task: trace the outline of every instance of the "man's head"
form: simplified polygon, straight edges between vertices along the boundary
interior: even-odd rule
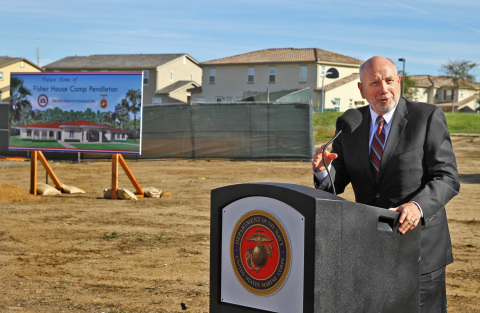
[[[360,82],[358,83],[358,87],[363,98],[367,100],[371,107],[377,114],[382,115],[395,108],[399,100],[401,92],[401,84],[400,86],[401,77],[397,72],[395,64],[392,60],[377,56],[374,56],[363,63],[360,67]]]

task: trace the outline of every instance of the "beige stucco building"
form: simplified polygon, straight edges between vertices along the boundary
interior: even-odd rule
[[[8,102],[10,95],[10,74],[17,72],[42,72],[41,68],[28,60],[24,58],[17,58],[5,56],[0,57],[0,102]]]
[[[476,111],[480,106],[480,83],[464,81],[459,81],[459,87],[457,88],[452,78],[443,76],[419,75],[409,75],[408,78],[414,81],[416,86],[414,87],[414,100],[434,104],[441,107],[445,112],[451,112],[453,106],[455,111],[468,112]]]
[[[286,48],[256,51],[200,63],[203,70],[202,87],[192,90],[192,102],[234,102],[260,95],[268,95],[259,98],[272,101],[268,96],[273,93],[281,91],[292,92],[308,88],[310,92],[309,98],[301,101],[309,101],[317,111],[330,110],[342,111],[367,104],[362,98],[357,88],[359,67],[363,61],[361,60],[317,48],[302,49]],[[325,77],[331,68],[337,69],[339,75],[337,79]],[[325,95],[325,103],[322,102],[322,85],[324,85]]]
[[[197,61],[187,54],[130,54],[126,55],[93,55],[85,57],[68,57],[44,66],[47,71],[143,71],[143,104],[189,103],[190,99],[190,92],[187,90],[193,88],[200,86],[202,77],[202,70]]]

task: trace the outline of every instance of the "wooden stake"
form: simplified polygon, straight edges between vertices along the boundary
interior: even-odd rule
[[[50,166],[48,162],[42,152],[36,150],[31,152],[31,171],[30,190],[30,194],[37,195],[36,187],[37,183],[37,160],[39,160],[51,178],[55,185],[58,190],[63,191],[63,187],[61,183]]]
[[[30,189],[30,194],[35,195],[37,195],[36,184],[37,186],[37,151],[32,151],[30,160],[31,162],[31,169],[30,174],[31,172]]]
[[[126,174],[130,180],[132,184],[135,188],[137,193],[137,198],[140,198],[144,196],[144,194],[143,190],[131,171],[122,155],[120,153],[118,156],[119,162]]]
[[[63,186],[53,171],[45,157],[42,152],[43,151],[38,151],[38,158],[47,172],[50,177],[54,183],[56,188],[61,191],[63,190]]]
[[[112,154],[112,176],[111,195],[111,199],[117,199],[118,183],[118,164],[119,154]]]

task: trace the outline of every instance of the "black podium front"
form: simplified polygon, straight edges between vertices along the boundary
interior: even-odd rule
[[[265,183],[252,183],[228,186],[212,190],[211,199],[210,308],[210,312],[390,312],[418,312],[419,305],[420,247],[420,227],[403,235],[397,231],[399,213],[348,201],[340,197],[308,187],[289,184]]]

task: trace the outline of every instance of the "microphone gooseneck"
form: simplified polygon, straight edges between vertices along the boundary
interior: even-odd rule
[[[341,116],[337,119],[336,123],[336,127],[338,131],[335,135],[324,147],[322,154],[322,159],[332,186],[333,194],[336,195],[335,187],[327,165],[325,159],[325,151],[328,146],[343,132],[346,134],[350,134],[361,124],[362,120],[362,114],[356,109],[349,109]]]

